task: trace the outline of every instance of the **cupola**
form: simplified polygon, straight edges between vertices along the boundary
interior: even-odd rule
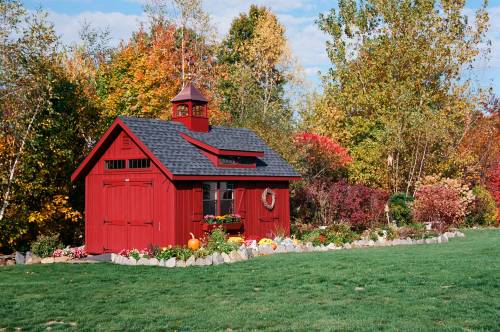
[[[207,105],[208,101],[196,87],[192,83],[188,83],[177,96],[176,96],[171,100],[173,108],[172,120],[178,122],[183,123],[188,130],[199,132],[208,132],[209,128],[207,109]]]

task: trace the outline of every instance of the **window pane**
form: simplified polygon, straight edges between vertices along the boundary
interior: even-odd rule
[[[217,215],[217,182],[204,182],[203,185],[203,215]]]
[[[193,116],[202,117],[206,116],[205,115],[205,106],[200,105],[197,105],[193,106]]]
[[[220,182],[219,184],[219,188],[221,196],[220,209],[220,213],[218,214],[223,215],[230,214],[234,213],[234,184],[231,182]]]
[[[106,160],[105,163],[105,168],[110,170],[113,169],[124,169],[125,167],[125,160]]]
[[[132,159],[128,161],[129,168],[149,168],[150,166],[150,160],[148,159]]]
[[[188,106],[185,104],[180,104],[182,105],[178,105],[176,109],[177,109],[177,116],[181,117],[186,116],[188,116]]]

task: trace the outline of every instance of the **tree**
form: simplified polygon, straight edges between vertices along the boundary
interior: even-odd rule
[[[415,187],[415,183],[426,174],[445,173],[450,176],[449,169],[460,169],[454,165],[459,159],[447,162],[444,157],[455,155],[473,110],[477,109],[478,101],[471,91],[469,82],[461,80],[463,69],[471,66],[480,53],[488,22],[485,2],[475,13],[475,23],[470,22],[465,14],[465,3],[461,1],[447,1],[373,0],[363,1],[347,0],[339,2],[339,9],[320,16],[318,23],[321,29],[330,35],[331,39],[327,44],[327,51],[333,66],[325,77],[323,107],[318,108],[313,122],[320,133],[336,138],[349,149],[354,161],[349,168],[351,179],[386,188],[393,192],[401,191],[410,194]]]
[[[35,125],[41,112],[46,109],[51,107],[50,99],[52,95],[50,69],[51,62],[57,57],[57,40],[52,26],[46,23],[44,13],[40,12],[28,15],[18,1],[2,0],[0,4],[0,66],[0,137],[2,157],[0,163],[1,198],[0,205],[0,226],[2,230],[1,244],[13,243],[19,235],[26,231],[25,227],[20,225],[7,225],[6,219],[8,211],[16,192],[21,184],[19,180],[19,170],[35,132]],[[11,233],[7,229],[16,229],[15,236],[11,237]]]
[[[297,77],[293,61],[288,47],[284,28],[277,18],[269,9],[252,5],[248,13],[243,13],[237,18],[233,20],[229,33],[223,41],[218,53],[219,73],[218,90],[221,110],[229,114],[232,125],[251,128],[267,141],[271,146],[287,157],[291,155],[292,144],[283,144],[290,141],[293,124],[293,113],[288,101],[285,96],[285,87],[291,84]]]
[[[123,44],[113,53],[109,62],[101,64],[97,74],[97,92],[102,102],[103,116],[106,126],[119,115],[129,115],[152,118],[169,119],[171,115],[170,101],[181,89],[184,81],[189,80],[195,82],[197,86],[210,99],[210,115],[213,123],[220,123],[225,116],[218,111],[218,104],[213,92],[216,70],[213,58],[214,47],[201,26],[206,26],[206,16],[200,13],[199,2],[174,1],[174,5],[181,11],[181,21],[177,23],[174,14],[170,10],[171,3],[167,1],[156,1],[147,7],[149,18],[148,27],[142,25],[129,41]]]

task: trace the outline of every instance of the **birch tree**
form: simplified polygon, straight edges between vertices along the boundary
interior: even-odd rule
[[[27,14],[19,2],[10,0],[0,0],[0,140],[1,144],[0,175],[0,225],[4,222],[8,208],[18,185],[18,178],[20,165],[34,134],[34,129],[37,118],[43,110],[51,107],[51,80],[49,67],[57,52],[57,40],[52,26],[47,24],[45,14],[41,12]]]

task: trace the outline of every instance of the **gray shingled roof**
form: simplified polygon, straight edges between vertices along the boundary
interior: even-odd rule
[[[158,120],[124,117],[119,117],[125,124],[174,175],[193,175],[226,176],[230,175],[245,176],[272,176],[295,177],[301,176],[294,169],[265,143],[253,132],[247,129],[211,126],[208,133],[193,132],[188,130],[183,124],[175,122]],[[180,132],[219,149],[247,151],[264,151],[264,156],[257,159],[257,168],[216,168],[212,163],[198,148],[181,137]]]

